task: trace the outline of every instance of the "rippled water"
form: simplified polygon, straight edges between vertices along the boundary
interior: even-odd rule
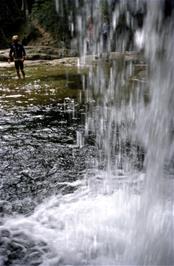
[[[81,140],[84,133],[84,125],[86,110],[82,97],[82,75],[77,73],[77,69],[72,70],[76,73],[71,74],[71,70],[66,69],[63,67],[56,71],[56,75],[51,71],[47,75],[47,82],[43,84],[42,73],[42,65],[40,68],[40,79],[34,80],[34,77],[30,78],[30,69],[26,69],[27,76],[25,81],[18,81],[13,78],[15,73],[11,70],[2,76],[0,87],[0,102],[1,106],[0,115],[0,194],[0,215],[1,219],[0,248],[0,265],[40,265],[43,252],[50,248],[47,247],[47,241],[35,241],[21,226],[19,232],[14,233],[3,223],[19,214],[30,215],[36,206],[50,196],[71,193],[78,188],[82,181],[84,175],[84,171],[88,164],[87,157],[93,157],[95,152],[93,147]],[[51,84],[58,78],[58,84]],[[67,96],[73,94],[73,99]],[[2,69],[1,73],[7,70]]]
[[[15,74],[12,70],[2,78],[0,102],[1,106],[0,117],[1,146],[0,151],[1,199],[0,204],[1,226],[1,240],[0,245],[1,265],[91,265],[91,263],[105,265],[105,257],[108,251],[111,265],[119,260],[128,241],[125,234],[123,241],[120,227],[128,225],[121,225],[119,220],[126,209],[135,207],[123,203],[122,196],[126,193],[118,189],[124,186],[136,193],[141,190],[144,176],[139,180],[138,172],[142,167],[144,151],[136,143],[130,143],[127,139],[120,138],[122,153],[121,160],[132,156],[132,161],[137,170],[132,179],[120,168],[119,172],[113,174],[113,192],[108,196],[107,185],[103,184],[106,174],[104,156],[100,163],[100,170],[96,170],[98,163],[96,148],[94,144],[95,133],[86,128],[85,122],[88,111],[96,107],[91,97],[86,93],[86,101],[83,97],[83,91],[84,75],[80,75],[80,83],[77,82],[78,73],[71,75],[71,70],[66,69],[56,72],[58,83],[53,85],[51,81],[55,81],[55,76],[51,70],[46,83],[42,81],[42,66],[39,79],[31,79],[30,74],[31,69],[25,69],[28,76],[25,81],[18,81],[13,78]],[[109,243],[114,231],[121,235],[117,241],[111,249]],[[73,98],[66,97],[68,92],[70,95],[73,81],[75,93]],[[121,137],[121,133],[125,128],[124,124],[119,126],[118,133]],[[115,203],[119,205],[120,213],[112,209]],[[132,200],[132,205],[136,204],[136,194]],[[118,222],[118,228],[114,228],[115,218]],[[114,255],[114,247],[119,249]],[[123,206],[124,205],[125,210],[121,210]],[[122,96],[126,95],[126,90]]]

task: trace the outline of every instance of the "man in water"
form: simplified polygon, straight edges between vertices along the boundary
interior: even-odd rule
[[[21,78],[20,71],[21,71],[23,78],[25,78],[24,65],[23,61],[24,62],[26,54],[25,50],[22,44],[19,43],[19,39],[18,35],[14,35],[12,38],[12,44],[10,49],[8,62],[14,61],[17,74],[17,75],[19,79]]]
[[[109,23],[107,18],[104,18],[104,21],[102,27],[102,38],[103,48],[103,52],[107,52],[108,46],[109,29]]]

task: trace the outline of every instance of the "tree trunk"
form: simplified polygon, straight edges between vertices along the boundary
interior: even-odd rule
[[[28,4],[27,0],[22,0],[22,5],[21,10],[25,12],[26,17],[28,17],[29,13]]]

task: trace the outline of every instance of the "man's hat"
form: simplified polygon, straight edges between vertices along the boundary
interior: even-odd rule
[[[17,35],[15,35],[12,37],[12,41],[18,41],[19,40],[19,36]]]

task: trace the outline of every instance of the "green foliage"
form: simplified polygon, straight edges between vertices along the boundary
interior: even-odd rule
[[[81,9],[84,5],[86,0],[78,0],[78,8],[75,0],[58,0],[60,8],[59,12],[56,11],[55,0],[1,0],[0,17],[0,32],[1,36],[0,49],[8,46],[10,41],[13,34],[20,34],[21,38],[25,40],[25,44],[29,43],[28,42],[37,40],[37,38],[41,37],[40,33],[35,25],[32,21],[44,28],[46,32],[49,32],[55,41],[57,47],[66,46],[64,47],[69,48],[71,42],[72,34],[70,28],[70,23],[76,24],[76,15]],[[100,5],[101,11],[104,17],[109,17],[109,10],[108,1],[104,0],[101,0]],[[26,10],[29,11],[29,18],[28,16]],[[76,35],[76,28],[73,34]],[[24,5],[21,5],[23,1]],[[91,6],[92,9],[92,3]]]
[[[53,1],[47,0],[36,0],[33,6],[32,11],[32,18],[38,20],[40,24],[44,25],[47,30],[51,25],[53,28],[52,24],[55,20],[55,18],[54,18],[56,14],[53,3]]]
[[[102,0],[101,3],[101,11],[103,16],[108,18],[109,14],[109,8],[108,1],[104,0]]]
[[[18,32],[20,28],[20,27],[25,21],[25,15],[23,11],[21,11],[19,3],[19,1],[15,0],[1,0],[0,17],[0,31],[1,37],[0,48],[2,48],[7,47],[12,35]]]
[[[58,46],[62,46],[59,44],[62,42],[66,44],[68,44],[69,38],[70,38],[70,34],[68,22],[68,16],[67,11],[65,5],[64,8],[64,15],[62,16],[56,12],[54,0],[35,0],[32,10],[31,18],[36,21],[45,28],[45,30],[51,33],[54,39],[56,39]]]

